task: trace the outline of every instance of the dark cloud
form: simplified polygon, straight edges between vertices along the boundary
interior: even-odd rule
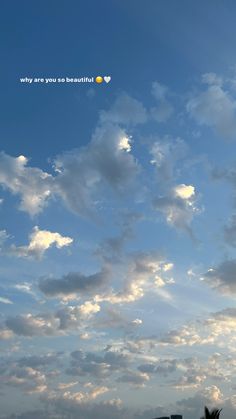
[[[25,315],[18,315],[14,317],[8,317],[6,320],[6,326],[13,332],[17,335],[20,335],[28,337],[39,336],[50,336],[54,335],[56,330],[57,330],[58,326],[53,316],[49,315],[37,315],[35,316],[31,314]]]
[[[67,370],[67,374],[75,376],[78,375],[82,376],[88,374],[94,377],[100,378],[104,377],[108,377],[112,372],[121,370],[127,367],[129,363],[129,356],[116,351],[107,351],[104,355],[96,354],[89,352],[85,353],[81,351],[75,351],[71,353],[71,362],[70,366]]]
[[[65,296],[71,294],[78,293],[83,294],[96,292],[99,289],[106,285],[110,278],[110,271],[104,268],[103,270],[94,274],[90,275],[85,275],[81,273],[77,272],[73,273],[69,273],[61,278],[57,279],[51,278],[44,278],[39,281],[39,288],[45,295],[50,297],[57,296]]]
[[[215,289],[223,294],[230,295],[234,295],[236,292],[236,259],[232,259],[223,262],[215,268],[210,268],[203,276],[204,281],[211,287]]]

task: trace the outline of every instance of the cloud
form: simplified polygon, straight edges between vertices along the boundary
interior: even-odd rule
[[[199,93],[187,102],[187,110],[192,117],[201,125],[205,125],[213,128],[218,134],[224,138],[235,138],[236,122],[236,101],[230,94],[230,93],[221,86],[220,79],[216,75],[207,73],[209,74],[203,76],[203,81],[208,83],[207,89]]]
[[[53,177],[49,174],[37,168],[26,167],[28,162],[27,158],[21,155],[15,158],[1,152],[0,155],[0,185],[10,190],[15,195],[20,195],[21,199],[20,205],[20,209],[27,212],[32,216],[42,211],[46,205],[49,197],[50,197],[53,186]]]
[[[107,309],[103,310],[103,315],[95,320],[94,323],[95,328],[101,328],[106,330],[109,329],[119,329],[124,331],[128,333],[129,332],[133,330],[142,324],[142,320],[141,319],[137,319],[131,320],[122,314],[121,313],[120,311],[113,307],[108,307]],[[105,297],[105,301],[113,302],[113,296],[106,298]],[[116,298],[115,297],[114,301],[116,304],[118,302]],[[123,303],[128,301],[125,298],[122,302]],[[121,302],[120,298],[119,300],[119,304]]]
[[[99,403],[91,403],[95,399],[101,395],[109,391],[106,387],[97,387],[89,393],[80,392],[76,393],[66,392],[61,395],[50,395],[46,398],[44,396],[44,401],[50,409],[54,408],[60,419],[64,417],[70,415],[71,419],[78,419],[78,415],[80,419],[92,419],[96,416],[96,419],[121,419],[125,417],[127,419],[131,419],[130,412],[122,407],[122,402],[118,399],[112,399],[107,401],[103,401]]]
[[[28,246],[18,246],[12,245],[9,252],[19,257],[26,257],[38,259],[42,258],[46,250],[55,245],[59,249],[63,247],[68,246],[73,242],[73,238],[63,236],[58,233],[51,232],[46,230],[40,230],[36,225],[29,237],[29,242]]]
[[[157,181],[161,183],[174,180],[176,176],[175,172],[178,161],[183,160],[187,153],[187,146],[183,139],[179,138],[173,139],[167,135],[162,138],[158,138],[152,145],[150,149],[150,153],[152,158],[150,162],[155,168],[157,175]]]
[[[133,125],[142,124],[147,121],[147,112],[142,103],[135,99],[125,93],[118,96],[114,103],[108,111],[100,111],[100,119],[101,123],[107,123],[107,122],[115,124],[128,125]]]
[[[14,194],[21,196],[20,209],[25,211],[34,216],[43,210],[51,198],[61,199],[69,209],[79,215],[86,216],[93,216],[96,206],[95,202],[99,199],[101,191],[105,192],[107,186],[115,193],[119,195],[127,191],[138,174],[140,169],[138,164],[131,152],[131,142],[125,131],[116,125],[109,123],[98,126],[93,135],[90,143],[86,146],[76,150],[62,154],[56,157],[53,164],[55,175],[48,174],[37,168],[27,167],[28,161],[26,157],[20,156],[16,158],[9,156],[4,153],[0,153],[0,185],[8,189]]]
[[[61,278],[57,279],[53,278],[44,278],[39,281],[39,289],[47,296],[49,297],[62,296],[60,297],[67,296],[79,293],[80,294],[94,294],[97,290],[102,288],[106,285],[110,278],[110,271],[107,267],[98,272],[90,275],[85,275],[81,273],[77,272],[73,273],[69,273]]]
[[[13,304],[13,302],[9,299],[5,297],[0,297],[0,303],[7,304]]]
[[[236,318],[236,309],[230,307],[210,314],[205,318],[192,322],[177,329],[169,331],[161,337],[152,337],[151,342],[153,346],[167,346],[171,345],[175,346],[212,345],[219,345],[221,348],[225,346],[225,337],[227,337],[227,345],[234,345],[235,338]],[[145,343],[145,341],[141,340],[140,344]],[[146,339],[146,345],[148,343],[148,339]]]
[[[204,406],[213,407],[221,406],[223,402],[223,395],[220,389],[216,385],[211,385],[200,390],[193,396],[177,401],[177,404],[181,409],[183,413],[184,417],[190,418],[191,417],[199,417],[203,411]]]
[[[3,328],[1,325],[0,330],[0,340],[7,340],[13,338],[14,335],[12,331],[6,328]]]
[[[100,387],[93,388],[91,391],[86,393],[82,392],[78,392],[72,393],[71,391],[67,391],[60,395],[60,399],[64,401],[65,402],[74,403],[72,404],[78,405],[76,404],[86,403],[97,398],[98,397],[109,391],[109,389],[108,388],[104,386],[100,386]],[[50,394],[49,392],[48,397],[51,402],[54,398],[56,398],[57,401],[58,395]]]
[[[59,319],[60,322],[59,329],[63,330],[77,328],[83,322],[84,325],[84,320],[87,320],[94,316],[94,315],[100,311],[100,306],[96,303],[88,301],[85,302],[85,303],[79,306],[69,306],[63,307],[56,311],[55,316],[55,318]]]
[[[125,269],[123,274],[118,274],[123,276],[123,289],[106,293],[95,296],[97,302],[107,301],[113,304],[121,304],[134,302],[140,299],[151,289],[152,293],[154,288],[157,290],[160,286],[164,286],[168,283],[164,276],[168,273],[167,265],[173,267],[173,265],[169,265],[162,256],[154,252],[147,253],[138,252],[129,256],[124,265]]]
[[[225,295],[231,296],[236,294],[236,262],[235,258],[230,260],[226,260],[216,267],[210,268],[201,278],[212,288]]]
[[[151,374],[157,374],[165,376],[176,371],[178,367],[178,364],[176,359],[163,359],[161,360],[160,360],[156,363],[151,363],[141,364],[138,368],[138,370],[144,373]]]
[[[98,188],[105,188],[109,187],[115,192],[119,194],[124,193],[130,186],[139,172],[139,167],[136,160],[131,153],[131,144],[124,130],[111,124],[108,124],[97,127],[90,143],[87,147],[69,152],[57,157],[54,163],[58,175],[56,179],[57,192],[69,208],[73,211],[81,215],[90,214],[94,208],[94,202],[98,196]]]
[[[30,367],[36,369],[40,367],[44,367],[56,363],[60,356],[60,353],[50,353],[50,352],[43,355],[33,355],[25,356],[19,359],[17,364],[21,367]]]
[[[42,393],[46,391],[47,389],[46,381],[46,377],[43,373],[38,370],[31,367],[21,367],[15,364],[13,364],[7,367],[2,377],[1,384],[5,386],[15,387],[20,388],[27,394]]]
[[[158,122],[166,122],[170,117],[173,113],[174,109],[173,107],[168,100],[169,93],[169,89],[165,86],[156,81],[152,83],[152,90],[151,92],[154,97],[158,103],[158,106],[151,108],[150,113],[151,117]]]
[[[44,404],[46,404],[46,408],[39,410],[32,410],[14,415],[14,419],[53,419],[62,419],[69,415],[71,419],[81,419],[102,419],[134,419],[133,415],[126,409],[122,407],[122,402],[118,399],[113,399],[96,403],[89,401],[81,403],[66,396],[62,396],[54,394],[54,397],[43,398]],[[12,416],[4,416],[3,419],[13,419]]]
[[[103,378],[111,376],[112,373],[127,368],[129,361],[129,356],[120,352],[108,350],[104,355],[94,353],[90,352],[85,353],[81,351],[75,351],[71,353],[71,361],[70,366],[67,370],[68,375],[76,376],[80,376],[91,375],[92,377]]]
[[[14,317],[8,317],[6,320],[6,325],[11,332],[14,332],[14,334],[28,337],[39,336],[52,336],[57,328],[56,320],[52,316],[40,315],[35,316],[30,313],[23,315],[18,315]]]
[[[127,372],[116,380],[119,382],[127,383],[137,388],[143,388],[149,380],[149,375],[146,373],[141,372],[137,371],[127,371]]]
[[[153,205],[154,209],[161,212],[165,217],[168,224],[178,229],[187,231],[192,235],[190,226],[192,221],[195,214],[199,213],[200,209],[196,205],[196,197],[195,190],[194,186],[190,185],[180,184],[171,189],[168,195],[164,196],[159,196],[153,200]]]

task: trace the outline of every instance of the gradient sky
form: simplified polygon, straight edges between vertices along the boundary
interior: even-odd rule
[[[222,418],[234,418],[236,414],[236,307],[236,146],[236,5],[234,0],[141,0],[61,1],[5,1],[1,2],[0,75],[1,96],[0,155],[0,327],[1,351],[0,372],[1,419],[16,419],[147,419],[173,413],[183,414],[185,419],[199,418],[205,405],[223,407]],[[21,78],[94,77],[98,75],[111,76],[111,83],[74,83],[28,84],[19,82]]]

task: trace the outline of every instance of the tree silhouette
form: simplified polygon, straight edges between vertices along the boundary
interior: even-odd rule
[[[208,408],[206,406],[205,408],[205,415],[200,419],[219,419],[220,415],[222,409],[214,409],[210,412]]]

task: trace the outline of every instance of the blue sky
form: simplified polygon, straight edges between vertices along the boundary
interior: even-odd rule
[[[187,419],[200,417],[204,405],[223,407],[222,417],[235,418],[236,260],[236,182],[235,159],[236,107],[235,1],[140,0],[87,2],[71,1],[3,2],[1,17],[1,46],[0,207],[0,265],[1,419],[89,418],[144,419],[179,412]],[[19,82],[21,78],[97,77],[111,76],[110,83],[27,84]]]

